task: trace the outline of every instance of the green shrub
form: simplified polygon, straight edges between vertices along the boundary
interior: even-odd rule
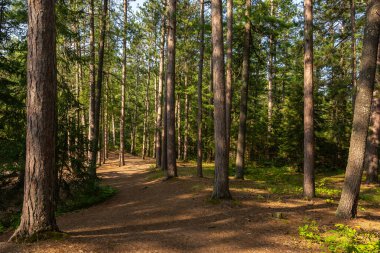
[[[369,253],[380,252],[380,239],[378,235],[371,233],[363,231],[359,231],[343,224],[336,224],[333,229],[322,231],[314,220],[310,224],[306,224],[300,227],[299,228],[299,235],[304,238],[311,241],[321,244],[321,246],[326,247],[330,252],[335,253]]]

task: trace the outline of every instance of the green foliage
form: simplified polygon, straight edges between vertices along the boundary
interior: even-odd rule
[[[312,222],[299,227],[299,235],[304,238],[313,242],[321,244],[321,246],[326,247],[330,252],[335,253],[371,253],[380,251],[380,238],[377,234],[355,229],[343,224],[335,224],[334,229],[320,229],[316,222],[312,220]]]
[[[76,210],[89,207],[96,204],[103,202],[117,193],[116,189],[110,186],[104,186],[95,181],[87,181],[79,183],[72,188],[71,197],[66,200],[58,205],[57,212],[60,213],[70,212]]]

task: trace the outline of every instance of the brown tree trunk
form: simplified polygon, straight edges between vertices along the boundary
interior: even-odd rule
[[[173,177],[177,177],[176,157],[175,136],[175,63],[176,41],[176,0],[168,0],[168,38],[167,36],[168,55],[166,85],[166,96],[167,106],[166,104],[167,131],[166,135],[167,163],[166,177],[169,178]]]
[[[246,8],[245,15],[246,19],[244,39],[243,67],[243,71],[242,75],[243,79],[241,90],[240,118],[239,123],[239,128],[237,148],[236,163],[236,178],[240,179],[244,179],[245,159],[246,137],[246,130],[247,110],[248,94],[248,90],[250,79],[249,77],[250,73],[250,37],[251,23],[250,18],[251,0],[246,0]]]
[[[212,39],[213,50],[212,57],[213,67],[212,69],[213,73],[214,107],[214,129],[215,151],[215,169],[214,186],[212,196],[215,199],[230,199],[231,195],[229,189],[228,167],[227,160],[226,129],[226,90],[225,83],[224,60],[223,30],[222,15],[222,4],[221,0],[211,0]]]
[[[366,157],[365,166],[364,170],[367,170],[366,181],[367,184],[374,184],[378,183],[378,165],[379,161],[378,156],[379,136],[380,132],[380,98],[377,90],[376,92],[375,90],[374,95],[372,102],[372,106],[371,119],[370,118],[371,125],[367,142]]]
[[[177,94],[176,105],[176,111],[175,115],[177,116],[177,158],[180,160],[182,156],[181,148],[182,148],[181,123],[181,101],[179,93]]]
[[[200,41],[199,43],[200,47],[200,51],[198,67],[198,75],[197,92],[198,96],[197,101],[198,105],[197,112],[197,122],[198,126],[197,133],[197,177],[203,177],[202,160],[203,162],[202,143],[202,129],[203,125],[202,118],[202,91],[204,56],[204,51],[205,47],[204,40],[204,34],[205,30],[204,25],[205,21],[204,16],[204,0],[200,0]]]
[[[273,45],[274,43],[273,38],[273,34],[270,34],[269,39],[269,50],[268,79],[268,133],[270,134],[272,131],[272,120],[274,100],[273,97],[273,57]],[[270,0],[270,16],[273,17],[274,13],[274,5],[273,0]]]
[[[147,146],[149,141],[148,138],[148,128],[149,104],[149,94],[150,76],[150,63],[148,59],[148,78],[146,88],[145,107],[145,111],[143,125],[143,143],[142,154],[142,159],[145,159],[145,157],[147,154]]]
[[[227,0],[227,41],[226,39],[227,48],[226,61],[227,59],[226,68],[226,124],[226,136],[227,158],[227,166],[229,166],[230,143],[231,120],[232,97],[232,91],[233,93],[232,84],[232,51],[233,29],[233,0]]]
[[[305,0],[304,5],[304,15],[305,19],[304,30],[304,79],[304,182],[303,187],[305,198],[311,198],[315,197],[314,163],[315,155],[314,132],[314,112],[313,89],[313,0]]]
[[[115,121],[115,117],[113,113],[112,114],[112,120],[111,118],[112,122],[112,142],[114,148],[116,145],[116,134]]]
[[[358,88],[355,104],[354,116],[350,144],[349,155],[346,169],[344,185],[336,215],[343,218],[354,218],[357,214],[357,208],[360,189],[361,180],[364,166],[366,142],[370,115],[371,111],[371,104],[374,86],[376,70],[376,62],[380,31],[380,2],[377,0],[371,0],[368,4],[366,15],[366,24],[364,34],[360,73]]]
[[[186,64],[185,79],[185,84],[184,82],[185,88],[185,114],[184,139],[183,156],[183,160],[186,161],[187,161],[188,151],[188,144],[189,126],[189,103],[188,86],[188,71],[187,66]]]
[[[127,16],[128,4],[128,0],[124,0],[123,3],[124,16],[123,31],[123,45],[122,74],[121,95],[121,105],[120,126],[120,137],[119,158],[119,166],[124,166],[125,164],[125,110],[125,97],[126,81],[127,75],[126,70],[127,72],[126,61],[126,50],[127,44],[126,46],[127,40]]]
[[[156,147],[156,167],[159,168],[161,167],[162,153],[162,116],[164,107],[163,106],[163,100],[162,102],[163,95],[164,69],[164,59],[165,53],[164,55],[165,43],[165,15],[162,15],[161,20],[161,31],[160,52],[159,74],[158,93],[158,97],[157,118],[157,123],[156,127],[158,132],[157,134]]]
[[[90,80],[90,92],[89,115],[89,138],[88,136],[89,148],[88,156],[89,164],[89,169],[88,171],[90,175],[96,173],[96,166],[96,151],[97,143],[95,139],[95,133],[96,97],[96,83],[95,60],[95,35],[94,12],[94,0],[90,0],[90,44],[89,42],[90,48],[90,63],[89,68],[90,74],[89,72]],[[95,158],[95,163],[93,162]]]
[[[23,206],[20,225],[13,235],[10,240],[15,241],[21,241],[30,239],[39,240],[49,235],[45,232],[58,231],[55,216],[55,192],[57,181],[57,172],[55,164],[56,110],[56,97],[57,93],[56,70],[56,42],[55,19],[55,6],[54,1],[30,1],[28,3],[28,32],[27,91],[27,121],[26,154],[24,192]]]
[[[355,36],[356,32],[356,24],[355,17],[356,13],[355,0],[350,0],[350,10],[351,30],[351,57],[351,83],[353,92],[352,99],[353,110],[356,96],[356,46],[356,40]]]

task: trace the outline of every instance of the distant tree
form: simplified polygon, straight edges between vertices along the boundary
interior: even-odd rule
[[[244,38],[244,44],[242,76],[243,80],[241,90],[240,114],[239,127],[237,147],[236,164],[236,178],[240,179],[244,179],[245,160],[246,138],[247,125],[246,127],[247,116],[248,90],[250,79],[249,77],[250,73],[250,55],[251,33],[251,25],[250,16],[251,4],[251,0],[246,0],[246,9],[245,14],[246,20]]]
[[[28,82],[27,97],[27,121],[26,154],[24,191],[23,206],[20,225],[11,238],[14,241],[20,241],[31,238],[42,238],[46,236],[46,232],[54,231],[58,231],[55,216],[55,192],[57,181],[57,173],[55,161],[56,113],[57,82],[56,77],[56,41],[55,18],[55,3],[52,1],[28,1],[28,14],[29,18],[28,35],[28,52],[27,75]]]
[[[352,218],[356,217],[362,175],[364,167],[366,143],[368,129],[371,110],[371,104],[375,80],[377,55],[380,31],[380,2],[377,0],[369,0],[366,15],[366,24],[364,33],[362,54],[361,61],[360,75],[358,83],[358,88],[355,105],[349,153],[342,193],[336,213],[336,216],[343,218]]]

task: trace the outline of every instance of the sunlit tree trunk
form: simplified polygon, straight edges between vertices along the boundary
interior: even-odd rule
[[[177,94],[176,105],[177,127],[177,158],[181,160],[182,154],[181,150],[182,146],[181,125],[181,120],[182,122],[181,115],[181,99],[179,94]]]
[[[150,76],[150,63],[148,59],[148,78],[146,87],[145,106],[145,110],[143,126],[143,143],[142,154],[142,159],[145,159],[145,157],[147,154],[147,148],[149,140],[148,139],[148,129],[149,105],[149,94]]]
[[[24,197],[20,225],[11,238],[14,241],[20,241],[31,238],[39,239],[44,237],[44,233],[52,231],[58,231],[55,216],[55,192],[57,181],[57,173],[55,161],[56,113],[56,100],[57,92],[56,69],[56,41],[55,18],[55,6],[54,1],[36,1],[28,0],[28,40],[27,77],[27,111],[26,144],[25,178],[24,183]]]
[[[185,114],[184,139],[184,140],[183,160],[186,161],[187,161],[188,151],[189,146],[188,148],[189,142],[188,144],[189,126],[189,104],[188,85],[188,71],[187,66],[186,64],[185,81],[184,83],[185,87]]]
[[[250,16],[251,4],[251,0],[246,0],[246,9],[245,14],[246,20],[244,38],[243,68],[242,78],[243,76],[241,91],[240,115],[239,126],[238,141],[237,145],[236,166],[236,178],[240,179],[244,179],[245,160],[246,138],[246,132],[247,110],[248,94],[248,90],[250,79],[249,77],[250,73],[250,42],[251,32],[250,34],[251,26]]]
[[[221,0],[211,0],[212,39],[213,50],[212,57],[213,66],[212,70],[213,72],[214,108],[214,129],[215,151],[215,169],[214,186],[212,196],[215,199],[228,199],[232,197],[229,191],[228,166],[227,161],[226,128],[226,93],[225,80],[224,57],[223,32],[222,13],[222,4]]]
[[[226,39],[227,48],[226,61],[227,59],[226,70],[226,136],[227,158],[227,165],[229,165],[230,142],[231,120],[232,97],[232,91],[233,93],[232,84],[232,51],[233,29],[233,0],[227,0],[227,41]]]
[[[205,47],[204,40],[204,35],[205,29],[204,25],[205,21],[204,16],[204,0],[200,0],[200,39],[199,44],[200,48],[199,53],[198,74],[197,93],[198,96],[197,101],[198,106],[197,111],[197,123],[198,127],[197,132],[197,177],[203,177],[202,161],[203,161],[202,138],[202,129],[203,125],[202,118],[202,89],[203,75],[204,55],[204,51]]]
[[[304,5],[304,15],[305,19],[304,30],[304,181],[303,188],[305,198],[311,198],[315,197],[314,163],[315,155],[314,132],[314,111],[313,88],[313,0],[305,0]]]
[[[350,0],[350,11],[351,31],[351,83],[353,91],[352,99],[353,109],[354,107],[355,100],[356,94],[356,40],[355,36],[356,32],[356,24],[355,17],[356,13],[355,0]]]
[[[269,37],[269,50],[268,71],[268,132],[271,133],[272,131],[272,119],[274,102],[273,93],[273,81],[274,77],[273,70],[273,49],[274,43],[273,34],[271,33]],[[270,0],[270,16],[273,17],[274,13],[274,5],[273,0]]]
[[[349,153],[342,193],[336,213],[337,217],[348,218],[356,217],[362,175],[364,167],[366,143],[371,109],[371,104],[374,86],[376,70],[376,63],[380,31],[380,2],[377,0],[370,0],[368,4],[366,15],[366,24],[364,33],[360,72],[358,84],[358,89],[355,104],[353,124],[351,136]]]

